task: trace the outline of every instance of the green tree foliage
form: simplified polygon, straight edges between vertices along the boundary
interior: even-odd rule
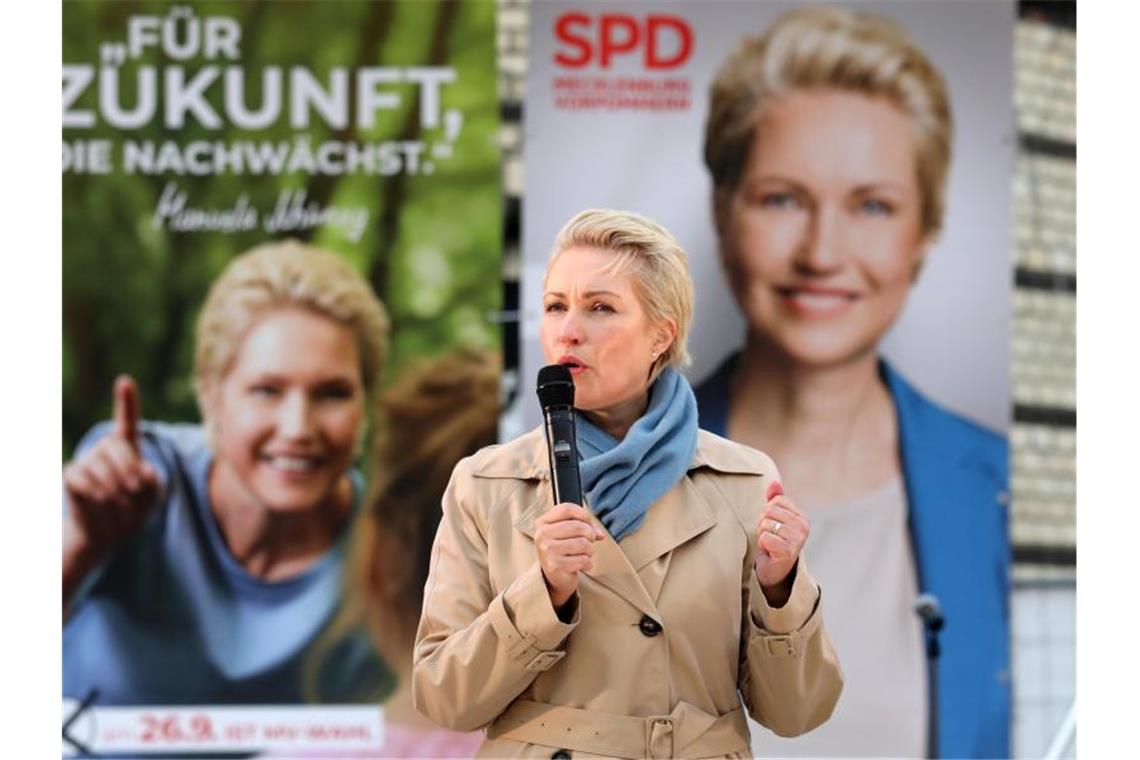
[[[333,67],[447,65],[455,68],[458,81],[442,88],[442,109],[460,109],[464,119],[450,158],[435,160],[431,173],[366,174],[149,174],[124,172],[120,159],[123,141],[291,141],[303,133],[314,147],[327,140],[369,142],[428,139],[419,116],[421,90],[409,82],[387,87],[400,98],[399,108],[380,112],[374,126],[361,130],[354,119],[338,130],[317,119],[302,133],[295,133],[285,116],[263,130],[244,130],[224,120],[220,129],[210,129],[190,118],[182,128],[168,129],[160,116],[136,129],[118,130],[99,118],[94,128],[64,129],[63,142],[109,139],[116,168],[109,175],[66,171],[63,176],[63,454],[66,458],[86,429],[109,414],[113,377],[125,371],[138,379],[147,419],[197,420],[191,375],[194,321],[209,284],[232,257],[273,237],[293,236],[341,253],[368,278],[390,311],[395,331],[386,379],[389,383],[421,356],[438,354],[460,345],[496,350],[502,335],[491,315],[500,308],[501,205],[493,2],[438,2],[250,2],[189,4],[198,18],[223,15],[237,19],[242,29],[240,62],[195,58],[180,63],[189,75],[205,65],[240,65],[246,71],[245,103],[254,110],[263,102],[261,72],[265,66],[305,66],[322,82]],[[272,210],[282,189],[301,189],[318,204],[368,208],[368,226],[357,243],[331,225],[273,235],[262,230],[178,232],[153,223],[156,205],[167,182],[176,182],[194,207],[231,209],[242,195],[265,216]],[[175,5],[137,2],[74,2],[63,5],[63,63],[101,66],[101,44],[124,41],[129,17],[142,15],[167,16]],[[174,64],[158,45],[119,68],[120,104],[129,110],[136,102],[139,65],[163,68]],[[97,81],[74,106],[98,112]],[[206,99],[222,114],[222,87],[212,86]]]

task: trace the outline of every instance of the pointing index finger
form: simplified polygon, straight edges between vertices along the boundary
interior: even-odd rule
[[[140,403],[137,385],[131,376],[123,374],[117,377],[114,386],[113,418],[115,435],[128,441],[137,455],[138,452],[138,432],[140,416]]]

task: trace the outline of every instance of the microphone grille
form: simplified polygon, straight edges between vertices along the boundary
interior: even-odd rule
[[[574,386],[571,372],[566,366],[558,364],[543,366],[538,372],[537,381],[537,393],[541,406],[545,408],[556,406],[572,406],[574,399]]]

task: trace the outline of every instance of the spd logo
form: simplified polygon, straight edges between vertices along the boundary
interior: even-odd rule
[[[554,55],[554,61],[563,67],[580,69],[595,63],[603,69],[609,69],[616,57],[640,54],[645,68],[651,70],[666,70],[678,67],[687,61],[693,50],[693,32],[687,21],[678,16],[665,14],[649,14],[643,17],[619,13],[590,14],[582,12],[568,12],[557,18],[554,29],[560,48]]]

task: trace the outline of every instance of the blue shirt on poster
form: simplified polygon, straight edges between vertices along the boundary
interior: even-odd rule
[[[302,687],[308,657],[340,605],[348,529],[315,565],[291,579],[269,582],[250,575],[229,552],[208,502],[207,477],[213,457],[203,429],[196,425],[143,422],[140,435],[141,453],[158,471],[164,489],[157,507],[138,534],[88,577],[74,601],[63,631],[63,695],[81,701],[97,688],[96,705],[259,704],[301,703],[313,700],[332,703],[376,701],[393,687],[393,676],[377,656],[363,631],[339,639],[330,652],[320,654],[310,690]],[[112,429],[105,422],[91,430],[77,448],[77,457]],[[363,483],[360,473],[351,471],[355,513],[359,512]]]
[[[894,403],[898,420],[900,453],[920,592],[935,594],[945,614],[945,627],[940,636],[941,651],[938,689],[939,757],[970,758],[1010,758],[1010,703],[1011,697],[1009,603],[1010,546],[1008,532],[1008,445],[1005,438],[944,409],[924,397],[883,359],[878,369]],[[700,428],[727,437],[731,377],[739,354],[734,354],[696,388]]]

